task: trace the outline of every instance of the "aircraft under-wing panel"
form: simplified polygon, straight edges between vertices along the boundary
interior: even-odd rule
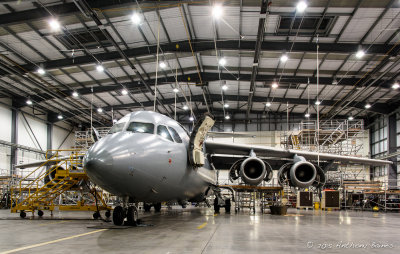
[[[252,150],[259,156],[271,157],[288,158],[293,158],[294,155],[302,156],[308,160],[313,160],[336,161],[341,162],[344,164],[364,164],[376,166],[381,166],[386,165],[392,163],[390,161],[366,158],[360,157],[346,156],[331,154],[313,152],[298,150],[277,148],[273,147],[249,145],[233,143],[224,143],[206,140],[205,142],[205,146],[207,153],[221,154],[240,155],[247,156]]]

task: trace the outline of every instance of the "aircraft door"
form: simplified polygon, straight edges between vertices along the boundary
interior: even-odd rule
[[[209,114],[205,114],[202,118],[199,119],[194,127],[190,137],[189,146],[189,161],[192,166],[196,167],[200,167],[204,165],[204,158],[203,143],[209,130],[211,129],[215,122],[213,116]]]

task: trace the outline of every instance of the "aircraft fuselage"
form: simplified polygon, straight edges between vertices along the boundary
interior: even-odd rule
[[[193,198],[205,192],[208,186],[215,183],[215,172],[211,168],[207,160],[203,167],[195,168],[190,165],[188,160],[189,138],[188,134],[179,123],[168,117],[154,112],[141,111],[131,113],[118,121],[108,135],[96,142],[89,150],[84,159],[84,168],[92,181],[110,193],[123,197],[132,197],[135,201],[152,202],[159,202],[173,200],[184,200]]]

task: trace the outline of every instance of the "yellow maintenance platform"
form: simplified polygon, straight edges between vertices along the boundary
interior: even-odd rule
[[[102,190],[90,187],[88,177],[82,167],[82,159],[84,154],[81,150],[68,149],[66,150],[48,150],[46,153],[46,159],[42,164],[25,176],[20,179],[16,185],[11,188],[11,213],[20,213],[20,217],[25,217],[27,212],[33,212],[38,211],[38,215],[42,216],[44,210],[52,211],[56,209],[62,210],[89,211],[111,210],[112,209],[105,201],[105,194]],[[94,217],[100,216],[96,212]],[[66,156],[62,156],[62,154],[70,154]]]

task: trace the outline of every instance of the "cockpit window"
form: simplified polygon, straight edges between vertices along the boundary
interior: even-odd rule
[[[157,128],[157,134],[173,142],[174,142],[166,126],[162,125],[159,125]]]
[[[171,127],[168,127],[168,128],[170,131],[175,141],[175,142],[180,143],[182,143],[182,140],[179,135],[176,131],[176,130]]]
[[[127,130],[135,133],[148,133],[153,134],[154,132],[154,125],[151,123],[134,122],[130,122],[128,127]]]
[[[118,132],[122,131],[126,123],[127,122],[120,122],[122,123],[117,123],[112,127],[108,133],[109,134],[117,133]]]

